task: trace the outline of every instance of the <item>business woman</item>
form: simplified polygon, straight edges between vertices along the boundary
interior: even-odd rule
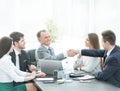
[[[11,60],[11,57],[9,55],[10,51],[11,53],[13,49],[12,46],[12,39],[11,39],[8,37],[2,37],[0,40],[0,91],[36,91],[36,88],[35,88],[33,83],[24,84],[13,87],[13,81],[20,82],[28,81],[34,79],[37,75],[35,71],[34,71],[31,73],[24,72],[19,70],[19,69],[15,67]]]
[[[88,72],[95,74],[93,73],[100,71],[101,71],[100,64],[100,57],[96,57],[82,56],[83,57],[79,56],[75,63],[74,67],[77,68],[78,67],[79,68],[80,66],[80,69],[85,71]],[[87,48],[88,49],[100,49],[99,40],[98,35],[95,33],[88,33],[87,37],[85,41],[85,45]]]

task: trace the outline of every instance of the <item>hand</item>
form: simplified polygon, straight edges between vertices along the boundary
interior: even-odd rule
[[[31,71],[36,71],[36,66],[34,65],[30,65],[29,68],[30,71],[33,72]]]
[[[36,76],[36,71],[31,72],[33,73],[27,73],[26,77],[25,77],[24,81],[28,81],[34,79]]]
[[[82,55],[81,54],[79,50],[76,50],[77,55],[78,54],[77,58],[80,59]]]
[[[81,63],[80,68],[84,67],[83,63],[82,65]]]
[[[80,71],[82,68],[83,67],[85,66],[82,64],[80,66]]]
[[[77,54],[80,54],[80,50],[75,50]]]
[[[36,77],[45,77],[47,75],[43,72],[40,72],[36,74]]]
[[[31,74],[31,77],[33,80],[36,76],[36,71],[33,71]]]
[[[81,54],[78,54],[77,58],[80,59],[81,58]]]
[[[76,55],[77,53],[77,51],[73,49],[69,49],[67,52],[68,56],[72,57]]]

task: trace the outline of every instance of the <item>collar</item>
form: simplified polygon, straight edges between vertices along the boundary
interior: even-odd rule
[[[14,50],[16,55],[21,54],[21,51],[19,51],[15,49]]]
[[[51,48],[49,46],[43,45],[46,49]]]
[[[108,49],[107,56],[109,56],[112,51],[115,47],[114,45],[114,47],[109,50]]]

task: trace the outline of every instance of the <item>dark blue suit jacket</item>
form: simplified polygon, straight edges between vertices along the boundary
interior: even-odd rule
[[[99,72],[95,74],[96,79],[101,80],[103,80],[113,84],[118,87],[120,87],[120,47],[119,46],[115,46],[115,47],[111,52],[110,54],[105,61],[105,64],[102,72]],[[97,57],[104,57],[106,55],[106,51],[104,50],[81,50],[81,54],[83,55]]]

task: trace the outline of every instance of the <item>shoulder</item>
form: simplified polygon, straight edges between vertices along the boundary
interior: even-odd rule
[[[39,51],[47,51],[47,48],[43,46],[41,46],[36,50]]]
[[[25,50],[21,50],[21,56],[24,57],[28,57],[28,55],[26,51]]]
[[[12,56],[15,55],[15,51],[14,50],[8,55]]]
[[[111,56],[112,56],[116,58],[120,58],[120,47],[119,46],[115,46],[115,47],[111,53],[110,57]]]
[[[7,63],[11,61],[11,56],[6,54],[1,58],[0,57],[1,64],[2,62],[6,64]]]
[[[27,54],[27,52],[25,50],[21,50],[21,54]]]
[[[109,62],[113,65],[120,65],[120,51],[117,51],[113,53],[109,56]]]

